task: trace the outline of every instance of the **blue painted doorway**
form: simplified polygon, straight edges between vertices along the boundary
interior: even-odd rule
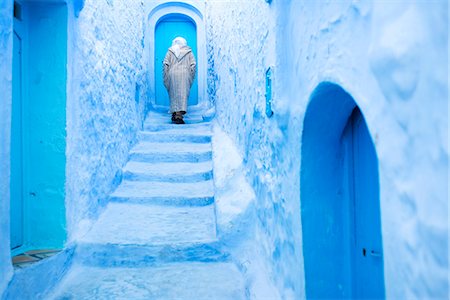
[[[10,195],[11,199],[10,206],[10,224],[11,250],[23,245],[23,209],[24,205],[23,200],[23,137],[22,114],[23,114],[22,103],[22,39],[16,31],[14,31],[13,38],[13,89],[12,102],[11,135],[11,172]]]
[[[15,255],[27,250],[36,249],[63,248],[66,237],[65,184],[66,154],[66,92],[67,70],[67,5],[62,1],[38,1],[15,1],[14,10],[13,75],[12,82],[13,90],[11,124],[11,166],[10,233],[12,254]]]
[[[384,269],[379,194],[378,161],[374,145],[363,116],[352,97],[340,87],[332,83],[321,83],[312,95],[306,112],[302,137],[301,179],[300,192],[306,297],[312,299],[349,299],[384,299]]]
[[[191,47],[196,60],[197,60],[197,37],[196,26],[193,20],[181,14],[174,14],[163,17],[157,24],[155,30],[155,61],[154,65],[155,73],[155,103],[158,105],[169,106],[170,103],[168,94],[163,82],[163,62],[169,47],[171,47],[173,39],[179,36],[183,37],[187,40],[188,46]],[[190,95],[188,101],[188,105],[194,105],[198,104],[198,91],[197,74],[190,91]]]

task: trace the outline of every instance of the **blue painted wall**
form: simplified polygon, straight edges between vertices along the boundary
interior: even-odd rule
[[[168,106],[170,105],[168,94],[163,82],[162,70],[163,70],[162,64],[169,47],[171,47],[173,39],[179,36],[183,37],[187,40],[188,44],[192,49],[193,53],[197,61],[197,32],[195,23],[187,17],[179,14],[165,16],[156,26],[155,31],[155,90],[156,104]],[[198,82],[197,75],[192,86],[188,101],[188,105],[194,105],[198,104]]]
[[[23,228],[23,239],[22,246],[13,252],[17,253],[27,249],[50,248],[62,248],[66,237],[65,224],[65,152],[67,53],[67,8],[65,4],[22,3],[22,20],[15,20],[14,30],[22,42],[20,69],[16,72],[21,76],[14,76],[13,86],[15,91],[13,99],[12,129],[11,144],[14,149],[11,156],[12,172],[11,216],[12,230],[16,236],[21,227]]]
[[[10,279],[13,272],[10,260],[10,224],[9,219],[10,199],[10,143],[8,142],[10,138],[11,112],[12,84],[11,85],[12,71],[12,58],[13,28],[12,14],[13,0],[0,1],[0,296]]]
[[[301,210],[302,194],[313,187],[300,185],[300,173],[329,161],[328,169],[341,167],[332,158],[329,149],[318,150],[313,162],[303,165],[301,151],[306,113],[311,95],[322,81],[332,82],[345,87],[358,103],[370,131],[379,161],[379,184],[383,247],[385,293],[387,298],[398,299],[448,298],[448,69],[448,1],[328,1],[272,1],[269,5],[266,1],[254,0],[240,1],[208,0],[206,10],[210,96],[215,102],[217,122],[234,140],[244,159],[246,174],[256,193],[256,218],[250,221],[259,229],[254,238],[269,267],[269,274],[280,292],[281,298],[302,299],[308,291],[307,265],[308,257],[303,244],[314,238],[319,246],[328,244],[327,236],[302,235]],[[273,117],[265,118],[264,71],[270,66],[274,66],[273,91]],[[324,105],[322,113],[331,116],[324,127],[332,130],[339,120],[342,130],[351,111],[350,106],[345,117],[342,110],[331,111]],[[338,185],[332,177],[336,169],[316,177],[320,184],[329,179],[329,187],[338,190]],[[336,255],[336,264],[345,261],[335,250],[326,255]],[[335,268],[330,268],[330,277],[340,276]],[[320,198],[325,192],[318,190],[316,199],[329,200]],[[324,264],[322,255],[317,261],[320,266]],[[324,132],[324,140],[330,133]]]
[[[23,183],[23,132],[22,121],[23,109],[22,92],[23,88],[22,83],[22,66],[23,62],[22,55],[23,51],[22,46],[22,35],[17,33],[17,27],[13,35],[13,66],[12,79],[13,85],[12,102],[11,145],[11,189],[10,216],[11,248],[13,249],[23,245],[24,228],[23,223],[24,203],[23,194],[24,190]]]
[[[27,116],[29,132],[29,186],[28,211],[30,215],[26,218],[30,221],[28,229],[30,234],[28,239],[31,245],[39,247],[61,247],[65,239],[65,193],[64,189],[65,183],[66,94],[67,62],[67,7],[63,5],[45,5],[35,4],[30,7],[29,55],[29,99],[27,111],[30,112]]]

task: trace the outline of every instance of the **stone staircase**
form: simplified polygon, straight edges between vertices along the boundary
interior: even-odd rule
[[[73,264],[61,282],[48,297],[54,299],[245,299],[244,279],[217,239],[214,200],[213,173],[210,123],[203,121],[200,111],[194,111],[185,118],[186,125],[173,125],[170,121],[170,115],[161,111],[150,111],[144,125],[144,131],[139,132],[139,142],[130,152],[129,161],[123,169],[123,181],[110,196],[107,206],[89,232],[77,242]]]

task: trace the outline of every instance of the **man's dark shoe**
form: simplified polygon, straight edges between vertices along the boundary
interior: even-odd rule
[[[184,120],[181,118],[175,118],[175,121],[174,119],[173,123],[178,124],[185,124]]]
[[[183,112],[175,112],[173,115],[172,119],[173,123],[178,124],[185,124],[184,120],[183,119]]]

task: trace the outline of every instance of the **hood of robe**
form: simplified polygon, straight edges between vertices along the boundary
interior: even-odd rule
[[[180,37],[178,37],[173,40],[172,45],[169,49],[175,56],[178,60],[182,59],[185,55],[192,51],[190,47],[188,45],[187,47],[187,42],[184,38]]]

